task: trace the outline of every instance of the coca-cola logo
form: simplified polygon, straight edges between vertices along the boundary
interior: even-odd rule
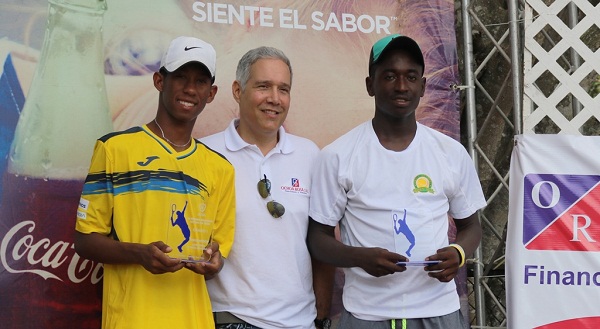
[[[49,238],[42,238],[37,242],[32,234],[36,226],[34,221],[22,221],[11,228],[3,238],[0,247],[0,261],[8,273],[33,273],[45,279],[55,279],[61,281],[69,280],[74,283],[80,283],[89,278],[90,284],[97,284],[103,277],[103,265],[80,257],[74,250],[73,244],[65,241],[59,241],[53,244]],[[69,264],[65,272],[65,264]],[[66,274],[66,278],[60,278]]]

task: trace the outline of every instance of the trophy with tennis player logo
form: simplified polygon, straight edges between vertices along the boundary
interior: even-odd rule
[[[171,212],[167,227],[167,233],[166,244],[173,248],[173,251],[168,254],[172,258],[179,259],[183,262],[192,262],[197,263],[210,261],[211,255],[206,252],[206,248],[211,245],[213,232],[213,220],[204,217],[205,204],[201,204],[198,218],[190,215],[191,211],[185,212],[188,208],[188,200],[182,206],[175,203],[171,204]]]

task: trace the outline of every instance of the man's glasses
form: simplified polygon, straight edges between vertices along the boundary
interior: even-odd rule
[[[274,218],[278,218],[284,215],[285,211],[285,207],[281,204],[275,201],[271,200],[267,202],[267,208],[269,212]],[[267,178],[266,173],[263,179],[259,180],[257,185],[258,191],[262,198],[266,199],[270,196],[271,186],[271,182]]]

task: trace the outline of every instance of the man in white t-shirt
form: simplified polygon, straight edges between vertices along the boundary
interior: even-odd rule
[[[473,162],[462,145],[453,139],[417,122],[415,112],[425,89],[424,59],[418,44],[411,38],[395,34],[377,41],[371,51],[366,88],[375,101],[374,119],[358,126],[323,149],[318,157],[313,176],[310,202],[308,244],[313,257],[344,269],[343,312],[338,326],[345,329],[434,328],[466,328],[453,279],[465,262],[465,255],[470,255],[477,247],[481,238],[481,226],[476,212],[486,204]],[[455,244],[448,244],[448,215],[455,220],[457,231]],[[334,227],[340,224],[341,242],[334,238]]]
[[[203,143],[226,157],[235,167],[236,203],[236,219],[235,242],[221,272],[207,284],[214,312],[217,329],[297,329],[330,328],[328,318],[331,301],[334,267],[317,262],[313,263],[306,245],[309,200],[313,165],[319,150],[315,143],[307,139],[287,133],[283,125],[289,110],[292,81],[291,63],[282,51],[271,47],[261,47],[248,51],[239,61],[231,91],[239,106],[239,118],[232,121],[226,130],[203,139]]]

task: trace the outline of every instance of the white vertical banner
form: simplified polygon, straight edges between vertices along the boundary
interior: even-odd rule
[[[573,135],[531,135],[517,135],[511,159],[509,216],[506,252],[506,273],[508,317],[508,328],[515,329],[595,329],[600,328],[600,137],[593,137]]]

